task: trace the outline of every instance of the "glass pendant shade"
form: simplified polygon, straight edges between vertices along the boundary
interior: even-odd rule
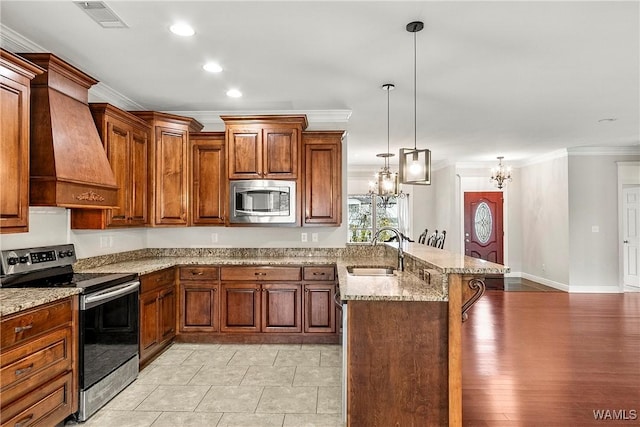
[[[377,174],[377,194],[384,197],[387,196],[397,196],[399,192],[399,188],[398,177],[397,173],[393,172],[386,168],[384,168],[379,172]]]
[[[416,149],[400,148],[400,181],[405,184],[431,185],[431,154],[429,149]]]

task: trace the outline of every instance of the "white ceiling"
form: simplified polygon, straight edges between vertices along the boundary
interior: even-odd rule
[[[382,165],[374,155],[387,149],[387,95],[379,86],[388,82],[397,85],[391,96],[391,152],[413,145],[413,34],[404,30],[408,21],[423,20],[426,28],[417,34],[418,57],[417,146],[431,148],[433,162],[478,162],[492,160],[499,155],[516,162],[562,148],[585,146],[608,147],[640,144],[640,10],[638,1],[611,2],[573,1],[566,2],[348,1],[232,1],[106,1],[130,28],[104,30],[71,1],[1,1],[0,19],[4,33],[21,36],[77,66],[140,109],[189,112],[301,112],[352,112],[347,123],[338,124],[348,130],[348,160],[350,165]],[[168,32],[168,27],[177,20],[190,22],[197,35],[183,39]],[[216,76],[201,69],[206,60],[217,60],[225,70]],[[225,91],[235,86],[245,94],[241,99],[226,98]]]

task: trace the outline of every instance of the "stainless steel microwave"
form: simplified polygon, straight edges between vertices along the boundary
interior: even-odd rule
[[[280,180],[236,180],[230,182],[230,223],[296,223],[296,182]]]

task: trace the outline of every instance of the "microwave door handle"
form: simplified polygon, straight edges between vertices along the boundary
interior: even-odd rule
[[[250,211],[240,210],[236,210],[236,213],[239,214],[244,214],[254,216],[273,216],[277,214],[276,212],[262,212]]]

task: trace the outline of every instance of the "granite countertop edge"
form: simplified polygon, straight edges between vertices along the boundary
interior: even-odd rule
[[[0,291],[0,316],[4,317],[9,315],[42,305],[69,297],[83,292],[80,288],[2,288]]]

